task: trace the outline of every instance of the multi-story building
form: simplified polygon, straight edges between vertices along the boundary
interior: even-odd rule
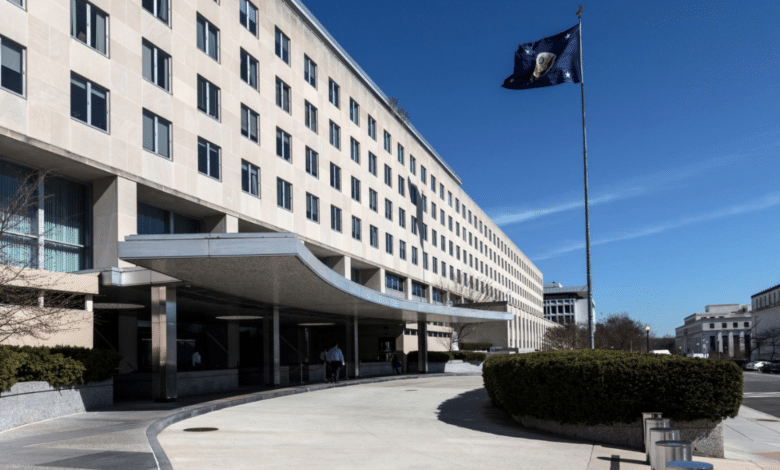
[[[485,322],[484,333],[507,348],[539,344],[544,329],[552,325],[542,317],[542,273],[463,190],[460,178],[299,0],[133,0],[0,0],[0,61],[0,180],[4,194],[12,194],[30,172],[41,176],[40,194],[50,197],[33,209],[41,223],[30,223],[6,237],[16,243],[9,262],[55,272],[81,273],[99,277],[99,294],[84,288],[85,306],[95,312],[95,334],[79,344],[114,348],[123,354],[123,371],[153,371],[156,398],[175,397],[177,371],[191,366],[190,357],[198,350],[204,367],[233,369],[261,366],[269,383],[279,383],[285,367],[315,361],[322,349],[339,340],[346,349],[351,374],[360,374],[360,362],[380,359],[386,351],[428,348],[425,338],[449,331],[437,323]],[[463,304],[475,301],[504,301],[503,312]]]
[[[749,305],[731,304],[721,304],[719,305],[706,305],[704,313],[694,313],[684,319],[684,325],[676,328],[676,348],[685,355],[702,354],[706,357],[714,353],[720,353],[733,357],[744,357],[751,342],[751,336],[753,321]]]
[[[754,327],[753,352],[752,360],[775,360],[780,358],[780,285],[776,285],[772,287],[751,296],[751,303]]]
[[[587,285],[581,286],[563,286],[561,283],[554,282],[545,284],[543,288],[544,298],[544,317],[548,320],[562,325],[574,323],[587,325],[588,321],[588,292]],[[595,300],[593,306],[595,312]]]

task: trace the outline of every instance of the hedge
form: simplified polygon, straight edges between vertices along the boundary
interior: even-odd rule
[[[486,358],[486,353],[469,351],[456,351],[452,353],[454,359],[461,360],[469,362],[484,362]]]
[[[470,351],[475,351],[482,350],[487,351],[494,344],[485,342],[476,342],[472,343],[464,342],[459,342],[459,346],[461,350]]]
[[[116,373],[121,357],[117,352],[71,347],[34,347],[0,346],[0,391],[9,390],[16,382],[33,381],[47,381],[52,387],[72,386],[97,381],[106,380]]]
[[[659,411],[667,418],[680,421],[704,419],[716,421],[728,417],[735,417],[742,402],[742,371],[732,361],[719,361],[672,356],[599,350],[541,352],[517,355],[499,355],[488,358],[483,367],[483,380],[492,402],[512,416],[520,415],[567,424],[606,424],[635,422],[645,411]]]
[[[436,352],[428,351],[427,358],[429,363],[440,362],[447,362],[453,359],[452,353],[446,352]],[[408,363],[416,363],[418,360],[418,351],[412,351],[407,354],[407,359]]]

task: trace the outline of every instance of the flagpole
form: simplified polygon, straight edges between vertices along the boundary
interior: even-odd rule
[[[580,63],[582,122],[583,142],[584,182],[585,227],[586,225],[586,248],[587,270],[588,304],[588,323],[589,345],[589,349],[595,349],[594,335],[595,319],[593,307],[591,265],[590,235],[589,216],[588,174],[587,151],[586,128],[584,90],[584,74],[582,44],[582,23],[581,19],[582,9],[582,5],[580,5],[577,14],[579,19]]]

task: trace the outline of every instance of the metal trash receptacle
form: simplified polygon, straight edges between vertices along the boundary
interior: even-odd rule
[[[670,440],[660,441],[655,442],[655,462],[657,462],[660,470],[665,470],[667,461],[688,461],[692,460],[692,447],[690,442],[686,441]]]
[[[656,459],[656,447],[655,443],[659,441],[680,441],[680,433],[679,429],[668,427],[655,427],[650,429],[649,436],[649,462],[652,470],[665,470],[665,466],[666,462],[661,462]]]
[[[710,463],[695,461],[671,461],[666,464],[665,470],[713,470],[714,466]]]
[[[647,419],[662,419],[662,412],[642,412],[642,423],[643,437],[643,441],[645,445],[645,453],[647,450],[647,443],[648,431],[650,427],[662,427],[662,425],[652,426],[648,426]]]
[[[669,419],[665,418],[648,418],[645,422],[644,439],[646,458],[646,462],[650,463],[649,460],[650,442],[649,444],[650,429],[656,427],[663,427],[667,428],[671,426]]]

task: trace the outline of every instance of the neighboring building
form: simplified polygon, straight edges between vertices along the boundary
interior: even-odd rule
[[[684,325],[676,328],[676,347],[685,355],[701,354],[710,355],[714,353],[720,353],[733,357],[743,358],[747,352],[746,345],[750,345],[753,321],[749,305],[731,304],[720,304],[718,305],[706,305],[704,313],[694,313],[684,319]]]
[[[574,323],[588,325],[588,292],[587,285],[581,286],[570,286],[564,287],[561,283],[553,282],[544,284],[543,290],[544,294],[544,315],[545,319],[562,325]],[[593,304],[595,318],[595,300]]]
[[[267,383],[284,381],[285,368],[316,360],[321,350],[339,340],[350,363],[350,375],[360,374],[360,361],[382,360],[388,351],[428,348],[427,338],[448,334],[447,323],[486,322],[480,329],[500,347],[535,348],[550,323],[542,317],[542,273],[465,192],[456,173],[410,123],[396,113],[389,100],[299,0],[205,1],[1,0],[0,179],[3,194],[11,194],[29,171],[48,172],[40,191],[50,197],[36,210],[41,224],[27,224],[12,255],[50,271],[100,275],[99,293],[95,298],[95,335],[73,344],[117,349],[123,356],[122,371],[154,371],[155,398],[176,398],[176,370],[186,369],[197,350],[205,368],[262,368]],[[502,312],[480,308],[480,302],[503,301]]]
[[[755,328],[753,348],[754,348],[752,360],[773,360],[780,359],[780,284],[751,296],[751,303],[753,319]]]

